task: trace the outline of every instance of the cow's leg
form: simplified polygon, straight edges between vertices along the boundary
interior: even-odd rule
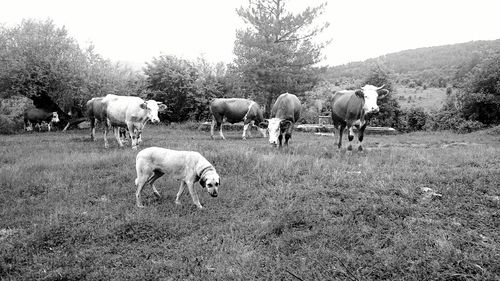
[[[95,118],[90,118],[90,122],[91,134],[91,139],[92,141],[96,141],[95,136],[95,124],[96,126]]]
[[[103,136],[104,138],[105,148],[109,148],[109,144],[107,139],[107,135],[110,127],[107,121],[106,121],[104,125],[104,132]]]
[[[285,146],[288,146],[288,142],[291,137],[291,134],[289,133],[285,133]]]
[[[345,129],[346,125],[344,124],[340,124],[339,128],[338,126],[339,133],[338,148],[340,149],[342,145],[342,139],[343,133]]]
[[[249,137],[252,137],[251,131],[252,129],[255,125],[254,126],[254,122],[252,119],[248,124],[247,132],[246,132]]]
[[[175,204],[180,205],[181,205],[181,203],[180,198],[184,191],[186,184],[184,180],[181,180],[181,182],[179,190],[176,196],[175,203]]]
[[[222,122],[217,122],[217,127],[221,129],[220,130],[219,133],[221,138],[224,140],[225,140],[225,138],[222,132],[222,127],[223,129]]]
[[[48,132],[52,131],[51,130],[51,126],[52,122],[49,122],[47,125]]]
[[[116,126],[112,126],[113,132],[118,143],[120,147],[123,147],[124,146],[122,141],[119,135],[119,132],[120,128]]]
[[[215,139],[214,134],[214,127],[216,126],[216,122],[215,118],[213,118],[211,124],[211,130],[210,128],[211,138],[214,139]]]
[[[282,147],[282,143],[283,135],[281,132],[278,137],[279,145],[279,147]]]
[[[194,183],[191,181],[186,181],[186,184],[188,188],[190,194],[192,198],[193,203],[200,209],[203,209],[202,205],[200,204],[198,196],[196,191],[194,188]]]
[[[248,124],[244,124],[243,132],[242,137],[243,140],[246,140],[246,134],[248,129],[250,125],[250,123],[246,123]]]
[[[358,151],[363,151],[362,143],[364,136],[364,132],[366,128],[367,124],[368,123],[366,123],[362,125],[358,132],[358,140],[359,142]]]
[[[138,136],[140,133],[140,129],[138,126],[136,129],[133,123],[127,123],[127,127],[129,131],[129,134],[131,138],[131,142],[132,148],[133,150],[137,150],[138,146]]]
[[[352,146],[351,142],[354,138],[354,136],[353,127],[351,126],[346,127],[348,128],[348,138],[349,144],[347,148],[348,151],[352,151]]]

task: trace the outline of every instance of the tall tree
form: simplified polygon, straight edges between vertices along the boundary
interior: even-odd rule
[[[234,63],[247,85],[251,86],[258,93],[257,100],[266,105],[266,112],[269,113],[273,100],[280,94],[286,92],[292,92],[299,95],[307,90],[311,89],[318,80],[317,69],[312,67],[323,59],[321,51],[329,42],[317,42],[313,40],[328,26],[328,22],[317,25],[313,24],[315,20],[324,10],[326,3],[313,8],[309,7],[300,13],[294,14],[288,11],[285,0],[250,0],[247,8],[240,7],[237,11],[238,15],[250,26],[246,29],[237,31],[234,52],[236,56]]]

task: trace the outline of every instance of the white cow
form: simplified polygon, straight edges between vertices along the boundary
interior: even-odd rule
[[[120,147],[124,147],[119,135],[118,127],[125,127],[128,129],[132,142],[132,149],[136,150],[138,145],[142,140],[141,136],[144,125],[150,120],[154,123],[159,123],[158,112],[166,109],[166,105],[153,100],[144,101],[142,98],[130,96],[119,96],[110,94],[102,99],[105,110],[105,116],[106,123],[104,133],[105,148],[108,148],[107,133],[110,128],[117,127],[114,131],[115,137]]]

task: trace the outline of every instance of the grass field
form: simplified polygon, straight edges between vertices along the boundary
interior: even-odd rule
[[[438,110],[442,108],[444,104],[446,97],[446,88],[432,88],[422,89],[421,87],[415,88],[409,88],[401,86],[396,88],[396,97],[401,108],[421,107],[428,112],[432,110]]]
[[[36,133],[0,137],[0,279],[77,280],[379,280],[500,280],[500,136],[481,132],[465,135],[425,132],[388,136],[365,136],[365,153],[351,153],[334,148],[333,138],[295,132],[288,149],[272,149],[263,138],[240,139],[241,132],[226,132],[227,141],[211,140],[208,133],[178,128],[148,126],[145,131],[143,147],[158,146],[175,149],[199,151],[217,168],[222,182],[218,198],[212,198],[196,184],[204,210],[198,211],[186,193],[180,207],[173,203],[180,182],[163,177],[156,181],[163,198],[157,201],[148,187],[143,194],[144,209],[135,208],[135,152],[128,147],[120,149],[113,138],[110,149],[104,149],[101,133],[98,142],[90,142],[88,131]],[[424,188],[429,188],[439,195],[433,195]]]

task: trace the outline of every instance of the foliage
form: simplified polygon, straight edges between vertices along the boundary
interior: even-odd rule
[[[449,107],[445,107],[438,111],[432,112],[428,117],[426,122],[425,129],[430,130],[450,130],[454,132],[461,133],[469,133],[483,128],[486,126],[482,123],[477,121],[463,119],[461,112],[454,108]]]
[[[197,63],[194,64],[186,60],[177,58],[173,56],[161,56],[158,58],[154,58],[151,63],[147,63],[147,67],[143,70],[146,76],[146,91],[141,95],[163,102],[167,105],[167,110],[159,115],[162,119],[171,122],[176,122],[185,121],[191,119],[198,121],[208,118],[209,114],[208,103],[214,98],[222,96],[225,90],[223,77],[224,73],[224,67],[221,63],[214,68],[203,58],[198,59]]]
[[[191,63],[185,60],[170,56],[163,55],[158,58],[154,58],[152,62],[148,63],[144,71],[146,78],[146,89],[148,90],[147,97],[148,98],[163,102],[167,105],[167,109],[159,115],[164,119],[175,122],[187,120],[191,111],[193,111],[195,107],[194,95],[196,92],[195,82],[198,77],[198,72]]]
[[[18,132],[19,130],[19,126],[8,116],[0,114],[0,135],[3,134],[13,134]]]
[[[321,51],[327,43],[317,43],[313,41],[314,37],[322,32],[328,26],[327,22],[316,27],[312,25],[314,21],[323,11],[326,3],[313,8],[308,7],[302,12],[295,15],[287,11],[286,1],[280,0],[259,0],[250,2],[247,8],[241,8],[237,10],[238,15],[250,26],[246,29],[237,31],[234,52],[236,56],[234,63],[237,71],[243,80],[241,84],[246,88],[251,88],[251,92],[257,93],[257,102],[265,105],[267,116],[270,111],[272,103],[279,95],[285,92],[290,92],[299,95],[305,91],[311,89],[318,80],[317,71],[313,66],[322,59]]]
[[[463,77],[478,63],[484,58],[496,53],[500,53],[500,39],[491,41],[475,41],[464,43],[414,49],[388,54],[361,62],[353,62],[343,65],[330,67],[325,76],[330,81],[336,81],[353,80],[358,81],[363,79],[374,65],[382,63],[392,70],[394,74],[394,82],[411,87],[426,85],[430,87],[445,87],[449,84],[455,84],[458,77]]]
[[[140,78],[129,68],[103,59],[98,55],[94,53],[93,46],[89,46],[86,50],[82,50],[74,39],[69,36],[66,29],[55,26],[51,20],[42,21],[30,20],[23,20],[20,25],[10,28],[0,26],[0,59],[2,63],[0,69],[0,92],[3,97],[7,97],[15,95],[23,95],[33,100],[35,106],[60,113],[60,118],[65,118],[67,112],[74,106],[80,111],[87,100],[94,96],[102,96],[108,94],[132,94],[136,91]]]
[[[466,76],[457,95],[458,107],[462,117],[467,120],[476,121],[486,124],[500,124],[500,54],[482,61],[475,66]]]
[[[396,128],[398,131],[407,132],[425,130],[427,121],[430,116],[425,112],[423,108],[419,107],[412,107],[410,108],[401,110],[400,119]]]

